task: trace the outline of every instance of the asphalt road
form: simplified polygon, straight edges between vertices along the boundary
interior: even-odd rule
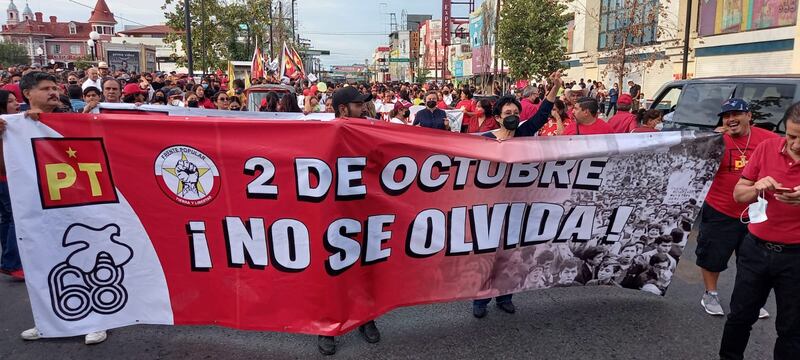
[[[487,318],[474,319],[469,301],[397,309],[378,319],[383,341],[377,344],[368,344],[355,332],[339,338],[338,354],[328,359],[663,359],[715,359],[725,318],[708,316],[699,304],[703,288],[698,268],[694,264],[694,241],[690,240],[667,295],[662,297],[638,291],[601,287],[559,288],[521,293],[513,297],[519,311],[513,315],[502,313],[492,305]],[[226,359],[237,358],[260,359],[304,359],[325,358],[317,352],[315,336],[244,331],[204,326],[135,326],[109,331],[109,339],[101,345],[85,346],[81,337],[24,342],[18,334],[33,325],[25,284],[12,282],[5,275],[0,281],[0,359]],[[753,329],[746,355],[747,359],[771,359],[775,335],[774,318],[758,321]],[[720,291],[726,311],[732,289],[735,267],[732,260],[731,268],[720,276]],[[775,305],[771,296],[766,308],[774,315]]]

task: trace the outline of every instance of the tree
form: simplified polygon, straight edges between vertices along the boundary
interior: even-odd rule
[[[89,55],[85,55],[74,62],[74,65],[77,70],[85,70],[90,68],[93,66],[93,62],[91,57]]]
[[[566,36],[565,27],[570,18],[566,15],[567,8],[564,4],[554,0],[504,0],[501,7],[497,38],[498,55],[508,63],[511,77],[526,79],[536,76],[545,77],[562,66],[561,62],[565,59],[566,50],[563,46],[562,41]]]
[[[222,5],[216,0],[166,0],[162,8],[165,12],[166,24],[177,31],[169,34],[165,37],[164,42],[173,45],[185,38],[185,3],[189,3],[190,9],[193,47],[192,52],[195,67],[199,66],[206,69],[223,68],[230,54],[225,43],[226,37],[224,31],[219,31],[218,24],[210,19],[211,14],[217,15],[223,13]],[[186,58],[177,57],[176,62],[182,66],[186,65]],[[174,3],[175,9],[171,12],[167,12],[167,8]]]
[[[622,89],[624,80],[629,74],[644,72],[658,63],[663,67],[664,51],[667,47],[679,44],[677,19],[670,15],[671,0],[617,0],[602,4],[592,2],[593,7],[588,9],[586,1],[566,0],[575,12],[584,14],[587,19],[587,27],[596,26],[601,29],[598,44],[598,57],[606,60],[607,66],[601,70],[601,76],[606,77],[613,76],[619,88]]]
[[[423,69],[420,69],[416,72],[414,81],[421,84],[427,82],[430,78],[430,70],[425,68],[421,68]]]
[[[12,43],[0,43],[0,65],[7,66],[19,65],[26,64],[30,64],[31,60],[24,46]]]

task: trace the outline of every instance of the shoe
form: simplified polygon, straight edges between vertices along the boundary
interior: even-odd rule
[[[10,272],[9,274],[12,278],[13,280],[18,281],[23,281],[25,280],[24,273],[22,269],[18,270],[15,270]]]
[[[719,297],[717,293],[713,293],[705,292],[701,300],[701,304],[706,312],[711,315],[720,316],[724,316],[724,311],[720,303]]]
[[[486,316],[487,312],[487,310],[485,306],[483,307],[473,307],[473,316],[477,318],[482,318]]]
[[[514,314],[516,310],[515,306],[514,305],[510,300],[509,302],[499,303],[497,303],[497,307],[503,311],[510,314]]]
[[[99,332],[94,332],[90,333],[85,336],[85,344],[87,345],[91,345],[98,344],[103,342],[107,339],[107,335],[106,331],[97,331]]]
[[[26,330],[21,333],[21,337],[23,340],[30,341],[38,340],[41,338],[39,332],[37,328],[33,328]]]
[[[763,308],[761,308],[759,312],[759,314],[758,318],[761,319],[765,319],[770,317],[770,314]]]
[[[375,321],[370,321],[365,324],[359,327],[358,329],[361,334],[368,343],[376,343],[380,341],[380,333],[376,326]]]
[[[319,335],[318,338],[318,350],[324,355],[332,355],[336,353],[336,346],[335,337],[331,336],[327,336]]]

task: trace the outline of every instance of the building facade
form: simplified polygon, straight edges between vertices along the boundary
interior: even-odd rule
[[[92,55],[95,49],[97,54],[103,54],[103,42],[107,43],[115,33],[114,28],[116,21],[104,0],[98,0],[87,22],[72,21],[64,22],[58,21],[57,16],[51,16],[45,21],[43,12],[33,12],[27,3],[21,15],[16,5],[12,0],[6,11],[7,19],[0,32],[0,37],[4,42],[19,44],[27,50],[31,64],[58,64],[63,67],[68,67],[77,60],[86,58]],[[94,49],[87,44],[91,31],[96,31],[100,35]]]

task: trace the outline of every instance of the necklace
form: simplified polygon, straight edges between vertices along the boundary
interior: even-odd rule
[[[747,163],[746,151],[749,147],[750,142],[752,134],[752,130],[750,130],[746,144],[743,151],[739,146],[733,138],[732,136],[731,138],[733,143],[736,147],[740,154],[739,160],[735,166],[737,169],[744,168]]]

